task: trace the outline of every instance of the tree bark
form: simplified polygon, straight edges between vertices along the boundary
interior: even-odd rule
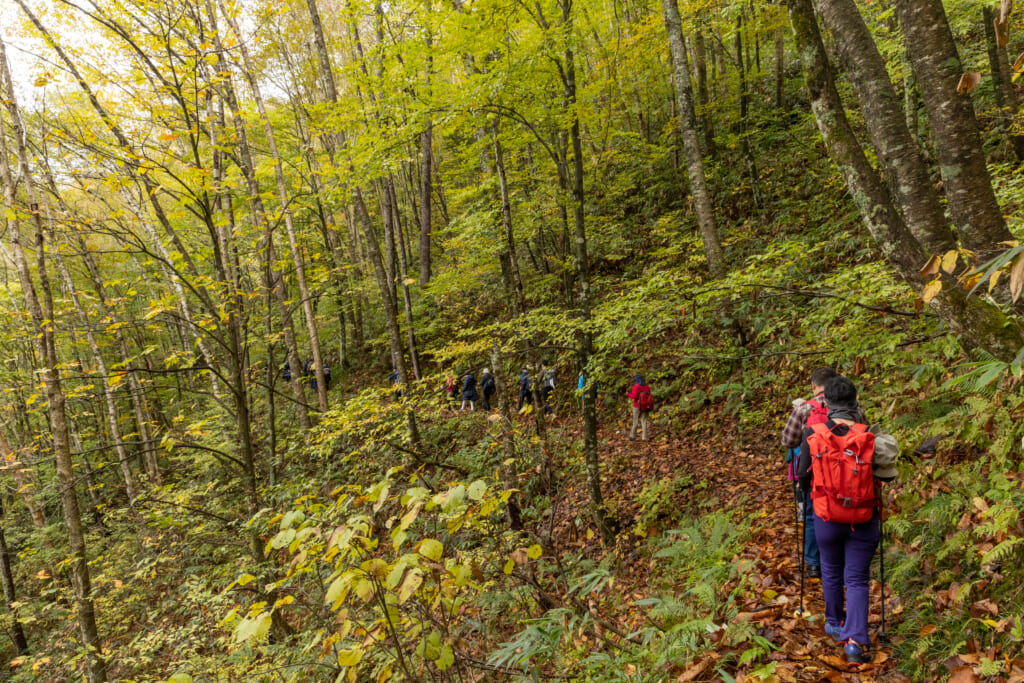
[[[756,161],[750,142],[749,129],[749,96],[747,78],[747,69],[749,62],[749,58],[745,58],[743,38],[744,32],[744,17],[742,10],[737,16],[735,30],[735,48],[739,81],[739,117],[738,122],[741,151],[744,159],[753,203],[756,210],[761,211],[764,207]]]
[[[726,271],[724,257],[719,239],[709,190],[706,182],[689,77],[689,70],[678,7],[675,0],[662,0],[662,4],[672,60],[674,80],[679,116],[679,127],[686,157],[688,174],[698,222],[711,277],[716,280],[724,277]]]
[[[789,0],[790,17],[811,100],[812,109],[828,153],[839,169],[864,223],[888,262],[902,279],[918,291],[924,283],[919,271],[927,255],[899,216],[882,182],[866,158],[849,122],[834,83],[832,72],[810,0]],[[944,286],[931,304],[936,311],[962,338],[966,345],[984,348],[1002,359],[1011,360],[1024,344],[1024,336],[1017,322],[1004,314],[995,306],[979,298],[968,296],[953,278],[944,275]]]
[[[896,0],[895,7],[907,41],[909,57],[914,70],[928,118],[951,215],[962,245],[976,253],[983,262],[1003,249],[998,243],[1014,239],[1006,225],[994,193],[982,148],[979,130],[970,95],[956,92],[963,70],[941,0]]]
[[[929,253],[941,255],[957,246],[939,200],[939,196],[899,107],[899,99],[893,87],[884,61],[865,22],[853,0],[814,0],[824,26],[832,33],[845,72],[851,83],[864,114],[864,121],[898,207],[910,231]]]
[[[575,54],[571,42],[567,42],[564,54],[564,76],[563,80],[566,112],[571,116],[570,137],[572,148],[571,183],[574,227],[576,274],[579,291],[577,302],[584,329],[581,333],[579,352],[582,366],[586,364],[593,353],[593,333],[586,328],[591,318],[591,299],[584,202],[584,173],[582,144],[578,111]],[[614,538],[614,531],[608,518],[600,483],[600,468],[597,437],[596,384],[590,388],[588,395],[588,407],[584,412],[584,447],[587,475],[587,484],[592,517],[605,543],[610,543]],[[562,23],[567,41],[572,33],[572,0],[558,0],[562,14]],[[688,80],[688,72],[683,61],[682,73]]]

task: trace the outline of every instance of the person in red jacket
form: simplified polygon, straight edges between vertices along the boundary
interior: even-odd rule
[[[648,437],[649,413],[653,407],[653,401],[650,388],[646,383],[642,375],[638,373],[633,377],[633,385],[628,397],[632,402],[632,426],[629,437],[630,441],[635,439],[638,423],[641,427],[642,440],[646,441]]]

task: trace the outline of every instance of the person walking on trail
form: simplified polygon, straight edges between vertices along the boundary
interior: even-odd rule
[[[629,436],[629,440],[635,440],[638,423],[641,427],[642,440],[647,442],[648,436],[649,419],[648,415],[653,408],[653,400],[650,388],[646,383],[642,375],[638,373],[634,376],[632,388],[628,396],[632,401],[632,425]]]
[[[828,406],[826,422],[813,424],[805,429],[797,465],[797,478],[810,508],[820,553],[822,581],[826,621],[823,630],[835,640],[843,642],[847,661],[855,666],[871,661],[865,650],[871,645],[868,630],[870,564],[880,539],[880,504],[877,480],[892,480],[896,474],[891,462],[875,461],[875,436],[860,419],[864,412],[858,406],[856,389],[850,379],[836,375],[825,383],[824,398]]]
[[[446,398],[446,407],[453,407],[456,402],[457,383],[455,378],[450,374],[445,377],[444,391]]]
[[[462,403],[460,409],[460,413],[466,408],[467,402],[471,412],[474,412],[474,403],[478,400],[478,396],[476,379],[471,371],[465,376],[462,391]]]
[[[292,378],[292,374],[290,365],[288,361],[286,360],[283,365],[281,371],[281,376],[283,380],[287,382],[291,382]]]
[[[782,445],[788,449],[786,459],[789,479],[793,484],[794,497],[798,510],[798,517],[802,518],[804,525],[803,559],[805,576],[812,579],[821,579],[821,563],[819,550],[812,518],[811,506],[796,484],[796,466],[806,429],[814,424],[826,422],[828,413],[828,405],[824,395],[825,384],[839,374],[832,368],[825,365],[812,371],[810,381],[813,397],[809,400],[799,398],[793,401],[792,411],[782,432]],[[866,417],[861,409],[857,420],[866,423]]]
[[[550,396],[555,387],[555,370],[551,367],[546,367],[542,365],[540,380],[541,380],[541,391],[545,414],[550,414],[552,410],[550,403]]]
[[[519,381],[519,397],[517,411],[522,412],[525,405],[531,402],[531,389],[529,371],[527,367],[523,367],[520,374]]]
[[[577,405],[580,411],[582,411],[586,382],[586,377],[585,372],[581,371],[579,375],[575,394]]]
[[[496,385],[495,378],[490,373],[489,369],[484,368],[481,374],[480,387],[482,391],[482,406],[484,410],[489,412],[491,408],[490,400],[496,391]]]
[[[394,388],[394,397],[397,401],[397,399],[401,398],[401,391],[398,387],[399,381],[399,374],[397,368],[393,368],[392,372],[389,376],[389,381]]]

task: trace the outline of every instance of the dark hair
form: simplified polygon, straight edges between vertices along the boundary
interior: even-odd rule
[[[832,368],[827,366],[823,366],[815,369],[811,374],[811,382],[816,386],[824,387],[833,378],[837,377],[838,373]]]
[[[645,381],[643,375],[639,373],[638,373],[634,376],[633,380],[634,384],[644,385]]]
[[[840,406],[847,407],[853,407],[857,405],[857,392],[853,383],[845,377],[841,376],[835,376],[826,383],[824,393],[824,397],[831,409]]]

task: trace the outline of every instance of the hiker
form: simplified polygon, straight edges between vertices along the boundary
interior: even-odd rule
[[[575,392],[576,401],[579,409],[582,411],[585,391],[586,379],[585,372],[581,371],[578,378],[577,388]]]
[[[288,361],[286,360],[283,365],[281,371],[281,376],[284,381],[289,382],[292,380],[292,374],[290,365]]]
[[[401,391],[398,387],[399,381],[399,374],[397,368],[393,368],[393,370],[388,379],[395,388],[393,393],[396,400],[402,397]]]
[[[456,386],[457,386],[455,378],[450,374],[445,377],[444,391],[446,398],[446,405],[453,408],[456,401]]]
[[[329,391],[330,387],[331,379],[331,369],[329,365],[325,362],[323,368],[324,379],[325,385],[325,391]]]
[[[490,411],[491,407],[490,400],[496,391],[496,384],[495,379],[487,367],[482,370],[480,385],[483,396],[482,403],[484,411]]]
[[[523,367],[520,374],[519,381],[519,398],[517,411],[522,412],[525,404],[531,401],[531,392],[529,372],[528,367]]]
[[[542,366],[540,377],[541,385],[541,396],[544,407],[545,414],[550,414],[552,411],[549,400],[551,394],[555,387],[555,372],[554,368]]]
[[[633,377],[633,386],[627,397],[632,400],[632,425],[629,436],[629,440],[634,441],[638,424],[641,425],[642,440],[647,442],[649,421],[648,414],[653,408],[653,400],[650,388],[646,383],[642,375],[638,373]]]
[[[464,378],[462,393],[462,403],[459,411],[462,412],[465,408],[468,401],[470,410],[474,413],[474,404],[478,399],[478,394],[476,386],[476,380],[471,370]]]
[[[827,420],[823,423],[815,423],[805,429],[797,466],[799,485],[809,503],[819,548],[826,621],[824,628],[827,635],[843,643],[847,661],[855,665],[871,661],[865,651],[870,644],[868,631],[870,564],[880,539],[880,512],[875,479],[892,480],[896,474],[892,464],[874,463],[875,437],[860,419],[864,412],[858,406],[856,389],[850,380],[840,375],[827,380],[823,394],[828,406]]]
[[[814,579],[821,579],[820,555],[812,518],[811,506],[807,503],[803,494],[796,485],[796,464],[806,429],[814,424],[823,423],[827,420],[828,408],[824,395],[824,389],[829,380],[839,375],[832,367],[822,366],[812,371],[810,380],[813,397],[810,401],[799,398],[793,401],[793,408],[782,433],[782,445],[787,448],[788,478],[793,484],[794,495],[798,509],[797,515],[803,519],[804,529],[803,559],[806,577]],[[857,419],[866,424],[866,417],[861,410]]]

